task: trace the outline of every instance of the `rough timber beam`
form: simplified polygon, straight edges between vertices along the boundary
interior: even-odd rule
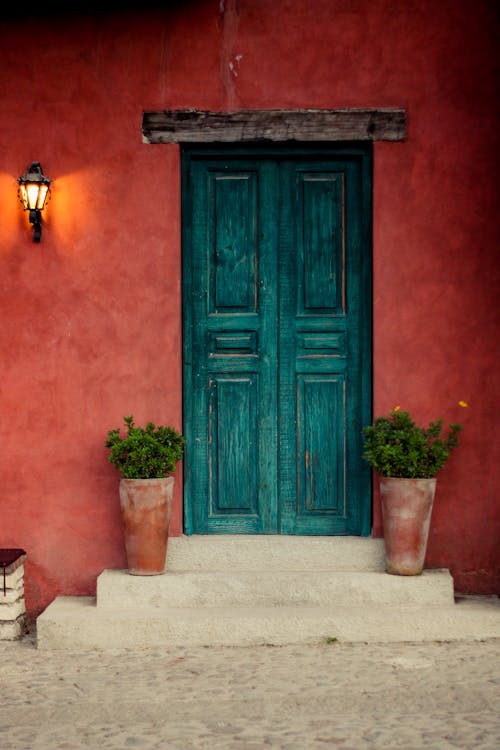
[[[143,112],[142,127],[143,142],[149,144],[192,142],[203,143],[219,142],[292,141],[308,142],[317,141],[404,141],[407,137],[407,119],[405,109],[384,108],[380,109],[296,110],[243,110],[235,112],[215,112],[195,110],[168,110]]]

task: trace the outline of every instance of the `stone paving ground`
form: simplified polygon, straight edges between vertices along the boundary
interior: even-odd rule
[[[0,642],[0,750],[270,750],[378,749],[431,750],[500,750],[500,639],[419,644],[343,644],[336,642],[299,646],[160,648],[138,651],[75,653],[37,651],[34,630],[18,642]]]

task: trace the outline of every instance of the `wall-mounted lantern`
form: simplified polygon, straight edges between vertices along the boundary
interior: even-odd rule
[[[18,178],[19,188],[18,192],[19,198],[25,210],[29,210],[29,221],[33,224],[34,232],[34,242],[40,242],[41,236],[41,212],[50,194],[49,188],[51,181],[48,177],[44,175],[41,166],[39,162],[33,162],[24,175]]]

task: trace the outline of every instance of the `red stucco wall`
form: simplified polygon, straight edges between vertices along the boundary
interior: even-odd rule
[[[494,1],[420,0],[403,4],[385,0],[300,0],[209,0],[172,4],[170,10],[4,19],[0,28],[0,196],[1,327],[0,440],[0,546],[19,546],[27,549],[26,594],[29,611],[36,615],[58,594],[93,594],[96,577],[104,568],[125,565],[116,476],[103,445],[108,429],[119,426],[125,414],[181,427],[181,317],[179,153],[177,147],[142,145],[140,128],[143,109],[198,107],[202,109],[403,106],[408,110],[409,136],[407,143],[374,145],[374,411],[381,414],[398,403],[424,422],[439,416],[464,423],[463,443],[440,475],[426,564],[451,568],[457,590],[481,593],[499,591],[498,444],[496,440],[498,381],[498,56],[498,12]],[[32,232],[16,198],[17,178],[34,159],[54,181],[40,245],[32,243]],[[181,532],[181,499],[179,475],[173,533]],[[374,530],[381,533],[377,503]],[[460,398],[471,405],[459,413]]]

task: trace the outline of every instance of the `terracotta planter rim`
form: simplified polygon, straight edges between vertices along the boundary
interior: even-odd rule
[[[384,476],[380,475],[380,480],[383,481],[389,480],[394,481],[417,482],[436,482],[438,477],[402,477]]]
[[[148,478],[126,478],[124,477],[120,478],[120,482],[131,483],[133,482],[136,483],[148,482],[146,483],[154,482],[162,482],[166,481],[173,482],[174,480],[174,476],[166,476],[168,477]]]

